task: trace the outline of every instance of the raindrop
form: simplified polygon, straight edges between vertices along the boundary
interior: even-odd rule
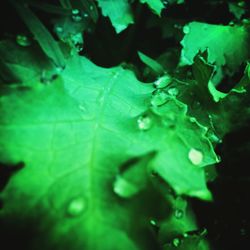
[[[82,19],[80,11],[77,9],[73,9],[72,12],[72,20],[75,22],[80,22]]]
[[[201,164],[203,160],[203,156],[202,152],[196,149],[192,148],[192,150],[191,148],[188,154],[188,157],[192,164],[196,165],[200,165]]]
[[[189,120],[191,123],[195,123],[196,122],[196,118],[192,117],[190,117]]]
[[[91,12],[92,11],[94,10],[94,6],[92,4],[90,7]]]
[[[165,75],[159,78],[154,82],[154,86],[157,88],[163,88],[170,84],[172,81],[172,77],[170,75],[166,74]]]
[[[77,51],[77,52],[81,52],[83,49],[83,44],[81,43],[77,43],[76,45],[75,43],[75,47]]]
[[[152,106],[160,106],[166,103],[169,99],[169,95],[164,91],[160,90],[156,90],[153,94],[151,101]]]
[[[135,195],[138,191],[138,190],[137,186],[132,183],[128,181],[124,178],[121,176],[117,176],[117,177],[114,183],[113,190],[117,195],[123,198],[129,198]]]
[[[187,25],[186,24],[183,28],[183,30],[184,34],[188,34],[190,31],[190,27]]]
[[[155,226],[153,227],[157,226],[157,222],[153,219],[150,220],[150,225]]]
[[[158,222],[154,219],[150,219],[149,223],[150,223],[151,226],[156,233],[159,231],[160,227]]]
[[[240,1],[239,3],[238,1],[238,6],[241,7],[245,7],[245,2],[244,1]]]
[[[184,213],[182,209],[176,209],[174,213],[175,217],[178,219],[184,218],[183,217]]]
[[[179,90],[177,88],[173,87],[171,88],[169,88],[167,92],[168,92],[169,95],[173,96],[177,96],[179,94]]]
[[[17,44],[23,47],[27,47],[31,45],[31,41],[30,40],[27,36],[23,35],[18,35],[17,34],[16,39]]]
[[[169,5],[169,2],[166,0],[165,0],[162,2],[165,8]]]
[[[83,50],[83,38],[81,33],[77,33],[73,35],[71,35],[71,41],[75,47],[78,53],[79,52]]]
[[[90,17],[89,16],[87,13],[83,13],[83,17],[86,18]]]
[[[55,32],[58,33],[62,33],[63,32],[63,28],[60,26],[56,26],[55,28]]]
[[[40,78],[40,82],[44,84],[49,84],[57,78],[58,74],[55,73],[48,70],[44,70],[43,69],[42,74]]]
[[[177,128],[176,127],[176,123],[177,125],[176,118],[176,114],[174,113],[170,113],[168,114],[167,114],[164,116],[163,123],[165,126],[171,129]]]
[[[152,119],[147,115],[144,115],[140,116],[137,120],[137,124],[139,129],[143,131],[149,130],[152,126]]]
[[[72,199],[67,208],[67,214],[72,217],[74,217],[78,216],[82,214],[86,208],[86,203],[84,198],[82,197],[77,197],[79,198]]]
[[[176,237],[176,239],[175,237],[172,241],[172,245],[175,247],[179,247],[181,244],[181,239]]]
[[[174,24],[174,28],[179,29],[181,29],[183,27],[179,24]]]

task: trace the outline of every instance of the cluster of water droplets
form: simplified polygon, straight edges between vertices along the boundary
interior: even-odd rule
[[[137,120],[137,123],[139,130],[143,131],[147,131],[148,130],[152,127],[152,122],[153,124],[152,117],[151,119],[150,115],[146,114],[142,114],[144,115],[139,116]]]
[[[18,34],[16,37],[16,42],[19,46],[23,47],[27,47],[31,45],[31,39],[27,37],[28,36],[22,34]]]

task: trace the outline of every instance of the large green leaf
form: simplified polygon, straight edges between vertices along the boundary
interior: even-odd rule
[[[23,218],[44,212],[40,225],[42,232],[50,237],[49,247],[46,242],[34,239],[35,249],[79,249],[118,249],[153,249],[147,242],[148,229],[145,223],[148,218],[148,212],[145,207],[139,217],[137,209],[132,200],[121,201],[112,187],[121,165],[130,159],[151,154],[151,161],[147,159],[148,171],[132,171],[131,173],[148,174],[151,170],[157,173],[178,193],[198,197],[204,199],[212,199],[206,186],[204,167],[218,161],[211,144],[206,135],[206,128],[198,124],[196,120],[187,116],[187,107],[173,96],[173,91],[169,93],[155,90],[152,97],[153,85],[139,82],[132,72],[119,67],[108,69],[98,67],[85,58],[76,56],[67,63],[66,70],[53,83],[45,85],[38,82],[32,85],[12,87],[3,93],[0,100],[1,106],[0,135],[2,139],[0,146],[1,161],[8,165],[24,162],[25,167],[12,177],[1,195],[4,202],[4,207],[1,212],[2,217],[13,215]]]
[[[181,43],[183,47],[181,59],[183,64],[192,64],[195,56],[200,50],[202,52],[208,49],[208,63],[214,63],[218,66],[227,66],[231,71],[235,71],[238,67],[240,65],[248,58],[249,54],[248,46],[249,40],[248,30],[243,26],[230,26],[218,25],[196,22],[192,22],[183,27],[185,35]]]
[[[126,29],[128,25],[133,23],[134,22],[131,8],[128,2],[128,0],[98,0],[98,3],[102,11],[102,15],[109,17],[111,22],[115,29],[117,33],[119,33],[125,29]]]

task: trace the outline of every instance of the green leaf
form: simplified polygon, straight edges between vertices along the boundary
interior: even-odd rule
[[[11,2],[24,22],[33,34],[37,40],[42,49],[49,58],[54,62],[56,66],[60,68],[64,68],[65,66],[65,59],[63,54],[58,44],[46,28],[27,6],[25,6],[21,3],[16,2],[11,0]]]
[[[0,135],[2,139],[0,150],[1,161],[8,165],[24,162],[25,167],[12,177],[1,195],[5,205],[1,212],[1,216],[14,215],[24,218],[31,215],[35,216],[45,210],[39,229],[50,239],[42,243],[39,241],[40,249],[47,249],[47,243],[57,246],[53,249],[65,249],[66,245],[71,245],[70,249],[79,249],[79,245],[87,250],[101,250],[154,249],[147,242],[148,229],[143,222],[149,217],[149,211],[144,207],[136,225],[133,218],[138,217],[137,208],[133,201],[121,202],[112,187],[121,165],[130,159],[143,157],[141,163],[121,176],[141,190],[146,184],[147,174],[152,171],[158,173],[177,193],[196,197],[207,200],[211,199],[211,195],[206,186],[204,167],[219,161],[210,142],[205,135],[206,129],[187,115],[187,107],[173,96],[165,92],[153,91],[152,84],[145,84],[138,81],[132,72],[119,67],[107,69],[96,66],[87,59],[75,55],[68,63],[64,72],[51,84],[43,85],[39,83],[25,90],[13,87],[2,94],[1,105]],[[138,203],[143,205],[145,200]],[[103,241],[96,241],[99,237]]]
[[[25,86],[31,85],[42,77],[43,72],[48,71],[55,71],[55,67],[42,51],[40,50],[38,46],[33,43],[28,48],[19,46],[18,44],[12,41],[8,40],[3,40],[5,41],[0,41],[0,54],[3,63],[8,70],[10,75],[16,79],[12,82],[18,83],[17,82],[27,85]],[[12,51],[12,53],[8,52]],[[32,67],[29,66],[32,65]],[[7,77],[7,75],[4,76]]]
[[[119,33],[125,29],[126,29],[128,25],[134,23],[134,20],[131,8],[128,2],[128,0],[98,0],[99,7],[101,8],[103,16],[108,16],[117,33]]]
[[[161,11],[164,9],[164,5],[161,0],[140,0],[141,3],[145,3],[151,8],[153,12],[159,16],[161,15]]]
[[[185,35],[181,43],[183,47],[181,57],[181,63],[191,65],[195,56],[199,51],[203,52],[208,48],[208,63],[214,63],[220,67],[224,66],[228,67],[230,71],[236,71],[239,66],[248,58],[249,54],[248,46],[249,40],[248,30],[242,26],[228,26],[218,25],[196,22],[192,22],[183,27],[183,31]]]
[[[154,71],[157,75],[161,75],[164,74],[165,71],[161,64],[159,63],[155,60],[146,55],[139,51],[138,50],[138,55],[142,62],[144,63]]]
[[[228,2],[228,7],[230,12],[238,19],[240,20],[243,15],[245,14],[246,10],[244,9],[244,5],[242,7],[240,3],[234,3],[230,2],[229,4]],[[244,2],[242,3],[244,4]]]

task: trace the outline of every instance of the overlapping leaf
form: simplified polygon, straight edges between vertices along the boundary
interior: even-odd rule
[[[183,30],[185,35],[181,43],[183,47],[181,59],[183,64],[192,64],[195,56],[199,51],[203,52],[208,49],[208,63],[214,63],[218,66],[221,67],[226,65],[231,71],[234,71],[248,58],[249,54],[248,46],[249,40],[248,29],[243,26],[228,26],[218,25],[196,22],[191,22],[185,26]]]

